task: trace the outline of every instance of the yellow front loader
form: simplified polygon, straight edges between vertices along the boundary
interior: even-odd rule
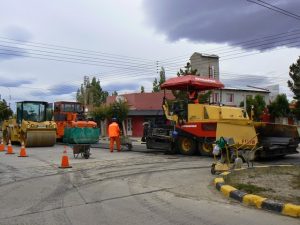
[[[20,143],[20,145],[23,141],[26,147],[35,147],[53,146],[56,142],[56,123],[52,119],[52,109],[51,105],[46,102],[34,101],[24,101],[17,103],[17,114],[16,119],[10,119],[3,122],[2,128],[3,138],[6,144],[10,141]]]

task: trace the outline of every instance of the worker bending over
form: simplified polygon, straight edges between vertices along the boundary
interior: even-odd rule
[[[116,118],[112,118],[112,122],[109,126],[108,133],[109,133],[110,143],[110,152],[112,153],[114,149],[114,142],[116,142],[118,152],[122,151],[121,150],[120,143],[120,129]]]

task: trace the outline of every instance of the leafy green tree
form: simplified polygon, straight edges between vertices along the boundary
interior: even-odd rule
[[[112,96],[118,96],[118,92],[117,91],[113,91],[115,92],[112,92]]]
[[[290,111],[289,107],[289,103],[286,95],[284,94],[279,94],[281,95],[277,95],[276,99],[269,105],[268,104],[268,109],[270,114],[273,118],[278,117],[285,117],[289,115]]]
[[[113,118],[114,117],[118,119],[118,122],[123,122],[126,118],[128,114],[129,110],[129,106],[127,102],[121,101],[115,101],[114,103],[110,104],[107,110],[107,115],[105,116],[109,119]]]
[[[159,84],[157,78],[155,78],[153,82],[153,88],[152,92],[159,92],[160,90]]]
[[[77,101],[85,105],[99,106],[101,104],[105,102],[108,95],[108,93],[107,91],[103,91],[100,84],[100,81],[95,78],[97,77],[93,77],[91,82],[90,83],[89,77],[85,76],[84,79],[84,83],[80,85],[82,86],[77,90],[76,99]]]
[[[13,112],[9,107],[4,99],[1,101],[0,99],[0,121],[2,121],[8,119],[9,119],[9,117],[13,115]]]
[[[144,86],[141,86],[141,93],[145,93],[145,91]]]
[[[109,110],[108,106],[107,106],[103,104],[97,107],[94,107],[92,112],[91,113],[92,118],[98,123],[96,124],[101,124],[99,123],[107,118],[107,115]]]
[[[160,85],[164,83],[166,80],[165,71],[164,67],[161,67],[159,80],[158,82],[157,78],[154,79],[153,84],[153,88],[152,92],[158,92],[162,89],[160,89]]]
[[[287,84],[290,89],[294,94],[294,97],[293,97],[296,101],[295,110],[294,108],[293,112],[298,119],[300,119],[300,55],[296,63],[293,63],[290,67],[289,76],[290,76],[292,80],[288,80]]]
[[[177,76],[179,77],[180,76],[193,75],[197,75],[197,69],[195,69],[193,70],[190,63],[188,61],[186,65],[184,68],[186,69],[182,70],[181,68],[179,72],[177,72]]]
[[[261,115],[262,115],[264,110],[266,106],[266,104],[262,96],[260,95],[255,95],[255,97],[253,98],[247,98],[246,101],[246,110],[249,116],[251,115],[251,110],[253,106],[253,113],[254,111],[253,120],[258,121],[261,119]],[[240,105],[240,107],[242,107],[244,106],[244,102],[241,102]]]

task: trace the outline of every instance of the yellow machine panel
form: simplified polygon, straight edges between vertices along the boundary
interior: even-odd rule
[[[216,139],[219,139],[220,137],[229,138],[233,138],[234,142],[236,146],[242,146],[252,148],[257,145],[258,141],[257,134],[253,124],[248,124],[242,123],[240,120],[240,123],[226,122],[218,122],[217,125]]]

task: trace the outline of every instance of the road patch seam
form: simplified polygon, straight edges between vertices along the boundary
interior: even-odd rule
[[[249,194],[245,192],[239,190],[225,183],[224,177],[230,174],[230,172],[226,172],[221,174],[223,177],[220,177],[214,179],[214,183],[217,190],[221,192],[227,197],[229,197],[247,205],[254,206],[257,208],[266,210],[281,214],[283,215],[300,218],[300,205],[298,205],[287,203],[283,203],[279,202],[257,195]]]

